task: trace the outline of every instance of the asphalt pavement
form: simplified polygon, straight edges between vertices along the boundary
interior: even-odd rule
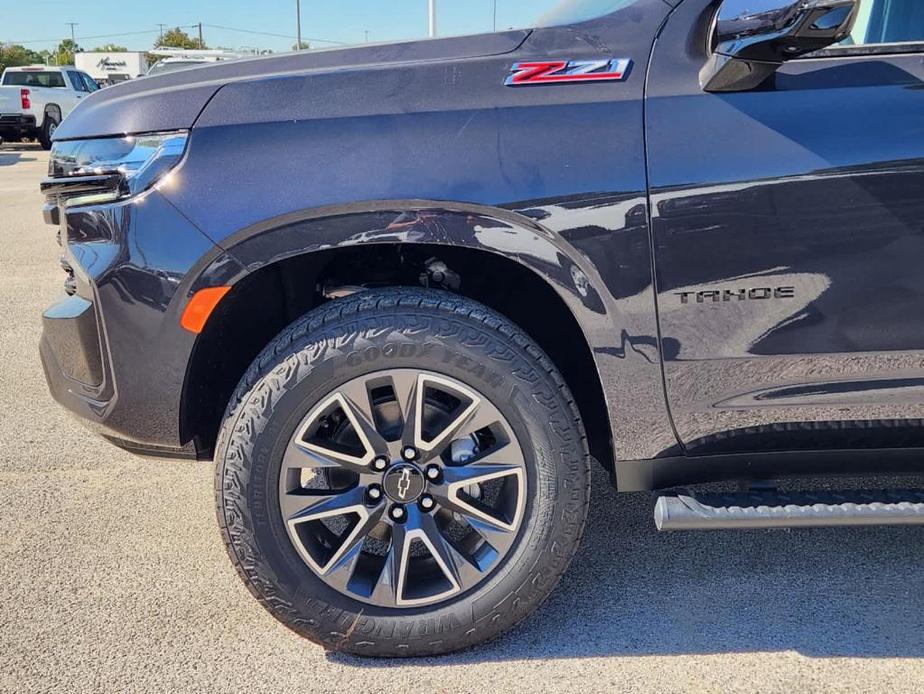
[[[924,692],[924,531],[913,529],[855,529],[657,534],[651,519],[651,497],[646,494],[615,496],[602,473],[595,481],[593,506],[583,546],[557,592],[533,617],[495,643],[439,659],[372,661],[328,653],[277,624],[248,594],[228,562],[215,524],[211,464],[140,459],[97,439],[55,404],[47,393],[37,353],[41,311],[63,291],[54,229],[43,224],[38,183],[47,165],[47,154],[32,145],[0,145],[0,597],[0,691],[207,692],[530,692]]]

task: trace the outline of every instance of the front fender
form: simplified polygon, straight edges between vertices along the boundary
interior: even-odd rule
[[[295,256],[363,245],[390,244],[459,247],[498,255],[525,266],[552,287],[572,313],[593,356],[605,395],[617,458],[634,459],[651,457],[673,448],[676,442],[665,416],[656,333],[643,327],[651,323],[653,307],[649,284],[642,285],[634,295],[615,297],[588,254],[535,218],[553,221],[558,206],[537,204],[517,211],[465,203],[451,203],[423,200],[392,200],[325,207],[284,215],[244,228],[229,236],[221,245],[241,266],[240,274],[230,280],[232,284],[259,270]],[[640,201],[610,196],[583,201],[585,214],[611,218],[618,209],[630,217]],[[217,270],[206,268],[204,275],[216,274]]]

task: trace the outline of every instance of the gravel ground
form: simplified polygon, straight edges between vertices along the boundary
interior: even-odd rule
[[[0,400],[3,404],[0,444],[0,691],[314,691],[595,691],[720,692],[863,691],[919,692],[924,690],[924,535],[913,529],[818,530],[657,535],[653,527],[649,495],[615,496],[599,474],[585,543],[558,591],[534,617],[494,644],[442,659],[373,662],[327,653],[279,625],[250,597],[228,563],[214,521],[210,464],[140,460],[89,435],[48,397],[37,355],[40,311],[61,292],[54,230],[42,224],[37,183],[45,171],[46,154],[34,147],[0,146],[0,313],[7,318],[0,336]]]

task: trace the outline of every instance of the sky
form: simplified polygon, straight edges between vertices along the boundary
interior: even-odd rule
[[[218,46],[235,49],[270,49],[277,52],[292,50],[296,32],[296,0],[30,0],[0,0],[0,43],[21,43],[34,50],[51,49],[62,39],[72,35],[67,22],[76,22],[75,35],[81,48],[88,49],[110,42],[125,46],[131,50],[145,50],[152,46],[159,33],[158,23],[171,27],[180,25],[193,36],[198,30],[189,26],[202,22],[205,43],[211,47]],[[301,0],[302,38],[318,48],[335,46],[337,42],[349,44],[425,37],[428,30],[427,0]],[[492,30],[495,0],[438,0],[438,35],[479,33]],[[528,26],[539,16],[558,4],[560,0],[497,0],[497,29]]]

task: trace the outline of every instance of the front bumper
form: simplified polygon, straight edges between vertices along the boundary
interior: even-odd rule
[[[156,190],[138,197],[100,205],[63,208],[52,204],[45,221],[60,221],[60,236],[64,250],[62,264],[68,272],[65,296],[44,312],[40,354],[52,397],[108,439],[125,448],[152,455],[193,457],[197,454],[191,442],[184,441],[180,430],[180,410],[186,370],[197,336],[180,327],[180,316],[187,300],[199,287],[224,281],[239,269]]]

